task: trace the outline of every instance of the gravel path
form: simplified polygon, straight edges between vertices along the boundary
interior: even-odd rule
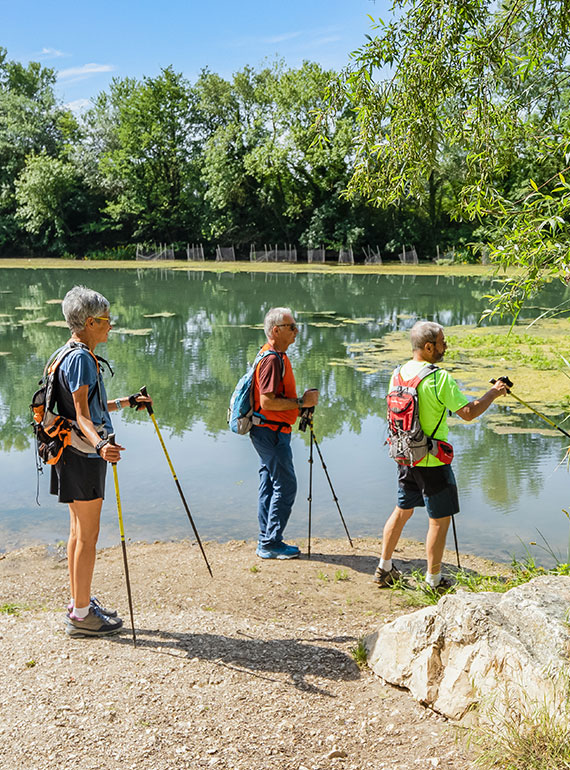
[[[128,548],[138,645],[132,646],[119,547],[99,552],[94,584],[104,605],[118,607],[127,627],[120,636],[106,639],[70,639],[63,631],[63,611],[68,595],[65,556],[38,546],[10,553],[0,559],[0,605],[19,604],[19,614],[0,614],[0,649],[3,673],[0,694],[0,766],[5,770],[94,770],[120,768],[163,770],[209,768],[255,770],[322,770],[339,767],[348,770],[469,770],[471,759],[454,726],[412,700],[408,693],[385,684],[367,669],[359,669],[350,653],[361,636],[409,609],[402,594],[377,588],[370,579],[378,559],[378,542],[361,538],[351,550],[345,541],[314,540],[311,560],[259,561],[250,542],[206,543],[215,579],[209,578],[197,547],[189,542],[131,544]],[[422,545],[404,540],[395,561],[406,570],[422,565]],[[484,571],[490,563],[466,556],[465,565]]]

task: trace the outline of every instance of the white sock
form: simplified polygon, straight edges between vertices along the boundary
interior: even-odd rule
[[[87,616],[89,612],[89,604],[87,607],[83,608],[74,607],[73,611],[73,615],[78,618],[81,619],[85,619]]]
[[[427,573],[427,584],[434,588],[438,586],[441,581],[441,571],[435,574]]]
[[[385,571],[390,571],[392,568],[392,559],[385,559],[381,558],[379,564],[380,569],[387,570]]]

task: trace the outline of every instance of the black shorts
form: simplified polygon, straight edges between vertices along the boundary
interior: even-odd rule
[[[51,468],[50,493],[58,496],[58,501],[62,503],[70,503],[76,500],[83,501],[89,501],[100,498],[104,498],[107,462],[99,457],[89,457],[85,454],[74,451],[70,448],[66,448],[57,464]]]
[[[430,467],[418,466],[413,467],[403,466],[398,467],[398,507],[405,509],[425,506],[429,517],[436,519],[459,513],[459,501],[456,480],[450,464]]]

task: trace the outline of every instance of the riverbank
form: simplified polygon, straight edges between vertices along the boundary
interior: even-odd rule
[[[103,602],[119,608],[128,628],[118,637],[106,639],[68,639],[63,630],[63,612],[68,596],[65,553],[50,553],[40,545],[9,553],[0,558],[0,606],[16,605],[14,614],[0,614],[0,649],[3,661],[3,685],[0,695],[0,765],[8,770],[48,770],[71,767],[170,770],[205,768],[237,768],[245,770],[321,770],[338,767],[346,770],[439,768],[443,770],[469,770],[472,758],[450,723],[414,702],[406,692],[386,685],[370,672],[357,666],[351,653],[359,638],[402,613],[410,611],[403,593],[378,589],[371,580],[378,557],[378,540],[356,539],[352,550],[346,540],[313,540],[311,560],[260,561],[251,542],[207,543],[205,547],[215,578],[210,579],[197,546],[189,542],[133,544],[128,549],[138,647],[132,645],[119,547],[99,552],[93,586]],[[404,571],[423,566],[423,544],[405,540],[394,557]],[[463,556],[464,566],[488,574],[498,568],[487,560]],[[454,554],[446,551],[445,563],[454,564]]]
[[[129,260],[74,260],[39,258],[0,258],[0,268],[41,269],[147,269],[151,270],[162,269],[189,272],[201,271],[210,272],[301,273],[383,275],[468,276],[491,277],[495,274],[496,268],[490,265],[472,264],[459,264],[455,265],[428,263],[413,265],[405,265],[396,262],[379,265],[358,265],[331,263],[266,263],[242,261],[228,262],[205,261],[201,262],[187,262],[180,260],[143,261]],[[504,275],[502,269],[500,275]]]

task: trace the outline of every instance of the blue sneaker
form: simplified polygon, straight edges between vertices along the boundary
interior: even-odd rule
[[[297,558],[300,556],[300,550],[297,546],[280,543],[269,547],[258,544],[256,551],[257,556],[263,559],[279,559],[281,560]]]

